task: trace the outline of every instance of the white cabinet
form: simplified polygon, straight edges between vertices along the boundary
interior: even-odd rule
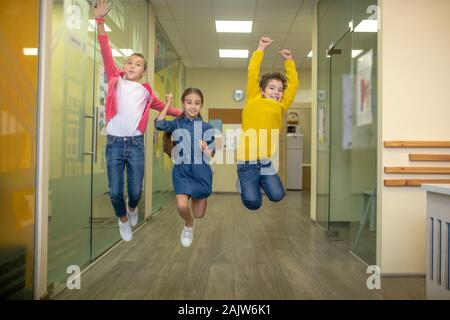
[[[421,188],[427,192],[427,262],[426,285],[426,291],[427,299],[436,300],[450,300],[450,185],[431,185],[423,184]]]
[[[303,160],[303,135],[295,133],[287,133],[286,171],[286,189],[291,190],[299,190],[303,189],[302,180],[302,174],[303,170],[302,166]]]

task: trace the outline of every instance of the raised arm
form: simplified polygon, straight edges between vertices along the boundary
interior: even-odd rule
[[[152,102],[150,106],[150,108],[158,111],[162,111],[165,107],[166,104],[164,103],[155,96],[154,95]],[[166,112],[167,115],[178,117],[182,112],[181,110],[176,108],[170,105]],[[173,98],[172,96],[172,100],[173,102]]]
[[[156,120],[158,121],[160,120],[164,120],[167,114],[169,107],[172,105],[173,101],[173,95],[171,94],[167,94],[166,97],[166,102],[163,108],[158,116]]]
[[[296,69],[295,62],[291,53],[289,49],[284,49],[279,52],[284,60],[285,71],[287,80],[287,87],[284,91],[281,101],[282,106],[286,109],[288,109],[294,100],[299,86],[298,74]]]
[[[166,94],[166,103],[157,118],[155,122],[156,128],[158,130],[167,132],[171,133],[176,129],[176,125],[174,121],[166,121],[165,118],[167,114],[169,109],[171,106],[173,102],[173,98],[172,94],[168,94],[167,96]]]
[[[259,42],[257,49],[253,53],[248,66],[247,83],[247,100],[248,100],[260,94],[259,79],[260,67],[264,56],[264,52],[267,47],[274,41],[267,37],[262,37]]]
[[[117,66],[116,66],[112,55],[112,51],[109,44],[108,36],[105,30],[104,23],[104,17],[107,15],[111,8],[111,3],[107,0],[98,0],[95,7],[93,5],[93,10],[96,22],[98,35],[98,40],[101,48],[101,52],[104,64],[107,80],[109,81],[110,77],[118,70]]]

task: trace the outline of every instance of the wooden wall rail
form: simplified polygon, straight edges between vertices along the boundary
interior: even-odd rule
[[[389,148],[450,148],[450,141],[384,141],[384,147]],[[389,174],[450,174],[450,167],[384,167],[384,173]],[[420,186],[427,183],[438,184],[450,184],[450,179],[443,177],[443,179],[416,179],[418,178],[410,179],[384,179],[384,185],[394,187],[413,187]],[[450,161],[450,154],[409,154],[409,161]]]
[[[450,148],[450,141],[385,141],[384,143],[384,147],[389,148],[418,148],[422,147],[431,148]]]
[[[384,181],[384,185],[386,186],[399,187],[409,186],[414,187],[420,187],[422,183],[423,184],[450,184],[450,179],[385,179]]]
[[[450,167],[385,167],[384,170],[385,173],[400,173],[419,174],[450,174]]]
[[[450,161],[450,154],[409,154],[409,160],[412,161]]]

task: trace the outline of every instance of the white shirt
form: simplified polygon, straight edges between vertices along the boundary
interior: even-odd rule
[[[144,86],[137,82],[131,81],[125,79],[119,78],[116,90],[117,114],[108,122],[106,130],[107,134],[122,137],[142,135],[142,133],[137,129],[138,125],[146,106],[149,96],[149,92]]]

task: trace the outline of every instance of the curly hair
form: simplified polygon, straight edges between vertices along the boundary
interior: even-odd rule
[[[285,90],[287,85],[287,81],[284,75],[279,72],[270,72],[272,73],[267,73],[263,75],[262,76],[259,83],[260,88],[264,91],[268,84],[271,80],[278,80],[282,82],[283,86],[283,90]]]

